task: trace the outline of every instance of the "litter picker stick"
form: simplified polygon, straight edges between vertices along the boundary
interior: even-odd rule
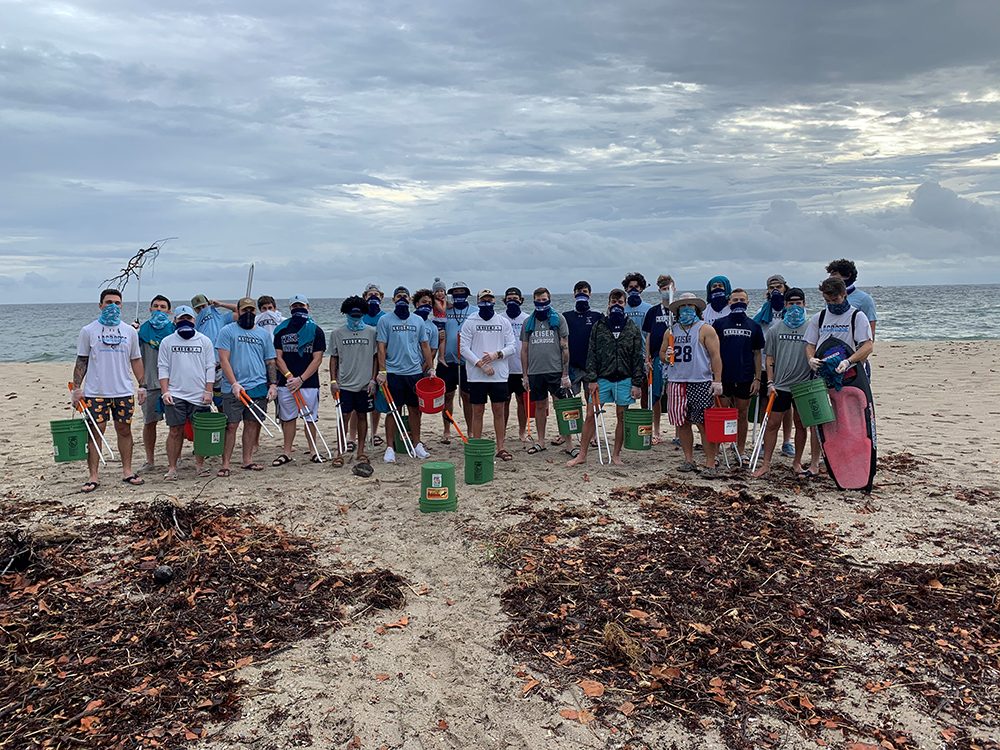
[[[250,397],[246,395],[245,389],[239,392],[238,398],[247,408],[258,423],[268,436],[273,438],[274,436],[268,428],[263,418],[257,413],[261,411],[256,405]]]
[[[83,417],[89,436],[97,450],[102,463],[107,464],[104,454],[105,448],[111,461],[115,459],[114,453],[98,426],[96,419],[90,410],[88,402],[82,399],[78,403],[75,408]],[[70,381],[67,386],[71,394],[74,389],[74,384]]]
[[[464,443],[468,443],[468,440],[461,430],[451,414],[448,410],[444,410],[444,413],[448,419],[452,424],[457,432]]]
[[[652,358],[651,357],[648,373],[648,404],[650,409],[654,408],[653,407],[653,367],[655,366]]]
[[[611,463],[610,443],[609,443],[604,416],[604,410],[600,401],[599,393],[596,393],[593,400],[595,425],[595,435],[597,442],[599,457],[599,461],[602,465]],[[604,447],[602,453],[602,433],[603,435]]]
[[[254,274],[254,270],[255,264],[251,264],[249,270],[245,297],[250,297],[251,295],[252,286]]]
[[[84,414],[84,409],[81,401],[75,408],[81,415],[90,440],[98,450],[98,454],[101,462],[106,465],[107,462],[96,436],[95,431],[92,427],[90,422]],[[69,383],[71,392],[73,389],[73,384]]]
[[[526,388],[524,394],[524,398],[526,414],[526,422],[527,434],[530,443],[532,438],[531,425],[531,411],[530,388]]]
[[[335,398],[335,412],[338,443],[338,450],[340,454],[347,454],[347,441],[346,426],[340,398]]]
[[[381,386],[391,414],[400,433],[401,438],[408,455],[412,458],[416,457],[414,449],[401,414],[396,406],[386,382]]]
[[[774,391],[770,395],[763,418],[761,422],[761,428],[759,432],[757,441],[754,446],[750,461],[750,470],[755,471],[759,461],[764,441],[765,432],[776,394]]]
[[[673,320],[673,313],[671,312],[668,316],[668,363],[672,366],[674,363],[674,349]],[[674,287],[672,284],[669,289],[668,306],[672,305],[674,298]]]
[[[314,455],[319,456],[320,452],[313,433],[309,428],[310,422],[308,418],[314,416],[306,403],[304,398],[298,390],[293,392],[293,396],[296,403],[298,412],[303,421],[308,441],[310,442]],[[328,459],[332,459],[332,454],[319,428],[317,418],[311,423],[316,434],[323,444],[327,454]]]

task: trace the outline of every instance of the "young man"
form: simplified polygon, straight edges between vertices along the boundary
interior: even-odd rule
[[[423,320],[410,314],[410,294],[406,287],[398,286],[393,293],[394,310],[380,318],[376,331],[379,368],[377,379],[378,385],[387,387],[397,409],[408,406],[409,431],[417,459],[425,459],[430,456],[421,441],[421,419],[415,387],[418,381],[432,371],[431,352],[428,341],[428,332]],[[394,447],[396,428],[394,417],[386,417],[386,449],[383,462],[394,463],[396,458]]]
[[[508,383],[510,360],[516,358],[519,348],[510,323],[506,316],[495,314],[495,296],[491,290],[485,288],[479,292],[477,313],[469,317],[463,325],[460,336],[461,352],[469,379],[470,399],[472,406],[471,438],[482,438],[486,401],[490,400],[496,439],[496,457],[504,461],[511,461],[514,457],[505,447],[505,407],[510,397]]]
[[[703,321],[710,325],[716,320],[729,314],[728,301],[732,288],[729,279],[724,276],[713,276],[706,285],[708,308],[702,313]]]
[[[846,284],[847,294],[847,300],[853,307],[862,311],[868,319],[871,331],[871,338],[874,342],[877,318],[876,308],[872,297],[867,293],[857,288],[856,284],[858,273],[855,263],[847,259],[839,259],[831,262],[826,266],[826,272],[832,277],[840,278]]]
[[[414,313],[423,320],[428,336],[428,343],[431,350],[432,362],[438,354],[440,345],[444,338],[444,330],[436,325],[432,317],[434,300],[432,291],[428,289],[418,289],[413,296]]]
[[[123,482],[135,486],[145,483],[132,469],[133,439],[130,425],[134,410],[133,392],[140,406],[146,402],[146,392],[142,358],[137,331],[132,326],[121,321],[122,297],[118,290],[106,288],[99,296],[100,317],[82,328],[78,338],[77,357],[73,375],[72,403],[75,408],[82,399],[86,399],[97,424],[97,430],[103,435],[109,420],[113,420],[117,437],[117,445],[122,464]],[[82,492],[91,493],[99,487],[100,446],[91,441],[88,453],[89,480],[82,486]],[[138,383],[138,390],[134,391],[133,376]]]
[[[316,431],[315,423],[318,419],[319,395],[320,382],[318,373],[326,350],[325,332],[310,318],[308,298],[303,295],[295,295],[289,299],[291,317],[274,328],[273,342],[276,358],[278,415],[282,425],[283,441],[283,452],[272,461],[272,466],[278,467],[291,462],[299,410],[294,393],[298,393],[308,411],[305,417],[306,442],[311,454],[311,463],[322,463],[324,459],[321,453],[323,449]],[[343,459],[338,456],[340,463],[334,465],[343,465]]]
[[[509,419],[511,400],[515,400],[518,419],[519,439],[522,443],[527,440],[526,432],[528,416],[528,407],[524,397],[526,392],[522,380],[523,373],[520,354],[518,350],[518,354],[509,360],[508,390],[509,396],[504,408],[504,423],[505,429]],[[503,314],[510,324],[516,341],[520,342],[523,325],[529,316],[521,309],[524,299],[520,289],[516,287],[511,287],[506,290],[504,297],[505,309]]]
[[[804,476],[801,462],[805,446],[807,431],[802,424],[792,399],[791,386],[810,380],[810,371],[805,353],[806,344],[804,338],[806,318],[805,296],[803,291],[797,287],[783,290],[783,316],[776,318],[766,334],[766,362],[768,399],[774,393],[773,410],[764,435],[761,465],[754,474],[757,479],[764,476],[769,472],[779,430],[786,414],[794,419],[795,428],[793,469],[797,476]]]
[[[788,290],[787,282],[781,274],[774,274],[766,280],[765,299],[760,308],[753,318],[760,326],[766,337],[770,327],[779,323],[784,313],[785,305],[785,295]],[[781,450],[781,454],[792,457],[796,454],[791,441],[792,429],[792,411],[786,411],[782,421],[782,428],[784,440]],[[765,408],[758,397],[757,406],[758,414],[748,414],[750,418],[759,422]],[[761,379],[760,394],[768,391],[768,381],[766,372],[761,372]]]
[[[467,425],[471,424],[472,413],[468,390],[468,381],[464,365],[461,359],[459,339],[461,328],[472,313],[468,299],[471,293],[467,283],[459,281],[454,283],[448,291],[452,298],[452,306],[447,311],[445,321],[445,335],[443,364],[441,352],[439,350],[436,375],[445,381],[446,386],[445,409],[454,415],[454,402],[456,390],[459,391],[463,414]],[[442,413],[443,427],[442,443],[450,443],[451,422]]]
[[[760,385],[761,353],[765,345],[765,339],[760,326],[747,316],[748,296],[746,291],[738,288],[732,291],[729,300],[730,313],[714,322],[713,326],[718,336],[723,369],[722,375],[724,400],[728,406],[738,408],[738,430],[736,446],[740,456],[744,456],[748,426],[747,415],[751,397],[758,394]]]
[[[664,339],[673,323],[668,305],[675,289],[674,281],[670,275],[660,274],[656,280],[661,300],[659,304],[650,308],[642,321],[641,328],[645,341],[645,367],[652,370],[653,376],[652,386],[653,433],[652,441],[654,445],[662,441],[661,428],[661,401],[664,383],[664,368],[659,359],[659,353]]]
[[[694,440],[692,424],[704,424],[704,411],[712,405],[715,398],[722,395],[722,363],[719,351],[719,340],[714,328],[699,319],[707,304],[692,293],[684,293],[670,305],[670,310],[677,322],[673,327],[673,355],[671,363],[668,351],[669,338],[665,338],[660,351],[661,362],[669,363],[667,374],[668,417],[671,424],[677,427],[685,460],[678,469],[683,472],[699,472],[693,457]],[[714,467],[719,444],[707,441],[703,431],[702,436],[706,467],[702,472],[705,477],[719,476]]]
[[[174,332],[174,325],[170,318],[171,301],[163,295],[156,295],[150,302],[150,318],[139,327],[138,334],[145,378],[143,384],[148,392],[143,407],[143,445],[145,453],[145,462],[139,470],[140,474],[153,469],[155,464],[156,423],[164,417],[158,374],[158,355],[161,341]]]
[[[251,409],[238,397],[243,391],[265,414],[268,402],[275,400],[277,378],[274,343],[271,336],[255,326],[256,304],[253,298],[245,297],[237,305],[238,319],[221,330],[215,343],[222,372],[222,410],[228,420],[221,466],[216,475],[227,478],[231,473],[231,461],[239,425],[243,421],[242,446],[242,469],[250,471],[261,471],[265,467],[253,461],[253,452],[259,440],[260,424]]]
[[[565,318],[552,309],[550,291],[543,287],[538,287],[533,294],[535,312],[523,325],[521,335],[522,382],[534,403],[537,432],[537,440],[528,450],[529,455],[545,451],[545,433],[549,396],[557,398],[570,389],[569,366],[568,328]]]
[[[625,276],[622,283],[627,295],[626,315],[641,331],[647,314],[652,307],[651,304],[642,300],[642,294],[647,287],[647,281],[641,273],[633,272]],[[643,409],[651,408],[648,402],[648,389],[643,386],[640,403]],[[644,346],[646,341],[646,335],[643,331],[642,336]]]
[[[609,294],[607,318],[602,317],[593,327],[584,377],[588,398],[587,414],[581,438],[579,455],[567,462],[567,466],[585,465],[591,439],[595,436],[596,427],[593,409],[597,400],[603,406],[615,404],[617,418],[611,462],[617,465],[622,464],[620,455],[624,439],[624,410],[640,396],[640,392],[645,385],[645,357],[640,329],[626,315],[626,293],[621,290],[614,290]]]
[[[235,306],[231,304],[209,299],[205,294],[198,294],[191,299],[191,306],[196,314],[196,330],[206,336],[215,343],[223,327],[235,321],[237,316]]]
[[[268,295],[262,295],[257,299],[258,311],[255,323],[257,327],[265,329],[273,335],[273,329],[278,325],[283,322],[284,318],[282,314],[278,309],[275,299]]]
[[[602,312],[590,308],[591,287],[588,281],[578,281],[574,287],[575,309],[563,313],[569,333],[568,337],[569,347],[569,375],[571,383],[570,390],[573,395],[579,394],[583,380],[594,323],[603,318]],[[573,436],[558,436],[550,442],[554,445],[567,444],[567,451],[573,458],[581,452],[574,445]]]
[[[169,469],[163,478],[168,481],[176,480],[177,464],[183,445],[185,424],[197,413],[208,411],[212,400],[215,375],[215,352],[211,339],[195,330],[195,312],[190,306],[182,305],[176,309],[174,319],[175,331],[160,342],[156,364],[166,423],[169,429],[166,446]],[[204,456],[196,456],[197,476],[204,477],[209,473],[204,466]]]
[[[844,281],[838,277],[829,277],[818,286],[826,304],[826,308],[810,318],[805,332],[806,352],[810,367],[815,373],[823,363],[815,357],[816,350],[827,338],[837,337],[856,350],[849,358],[839,363],[837,373],[846,372],[851,366],[866,361],[873,350],[870,322],[864,312],[852,306],[847,298],[847,290]]]
[[[372,410],[376,385],[377,363],[376,329],[364,324],[363,317],[366,303],[360,296],[352,296],[344,300],[340,310],[346,317],[345,325],[331,333],[330,359],[331,392],[334,398],[340,400],[342,416],[346,420],[356,413],[357,437],[356,464],[370,466],[370,460],[365,451],[365,443],[367,436],[366,414]]]
[[[376,328],[379,320],[387,313],[380,308],[385,295],[378,285],[370,282],[366,287],[362,296],[365,301],[365,312],[362,319],[366,325]],[[383,444],[383,439],[378,432],[381,415],[387,407],[377,406],[370,411],[371,432],[373,445],[377,447]],[[352,421],[350,433],[353,437],[356,432],[356,427]]]

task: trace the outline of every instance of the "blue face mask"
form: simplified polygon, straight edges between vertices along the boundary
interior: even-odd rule
[[[832,304],[828,303],[827,308],[832,314],[839,315],[846,313],[850,308],[850,302],[846,300],[840,303]]]
[[[641,292],[636,289],[629,289],[627,296],[627,304],[631,307],[638,307],[642,301],[641,296]]]
[[[419,316],[426,321],[432,311],[431,306],[427,305],[423,305],[416,308],[415,312]]]
[[[736,317],[745,316],[747,308],[747,304],[742,302],[736,302],[730,304],[731,315],[733,313]]]
[[[608,317],[609,325],[613,331],[620,331],[624,327],[626,320],[624,307],[619,304],[614,304],[609,307],[609,313]]]
[[[543,320],[548,319],[548,314],[551,308],[550,301],[540,302],[542,301],[535,301],[534,303],[536,319]]]
[[[121,321],[121,306],[115,303],[110,303],[101,309],[99,320],[102,325],[112,327],[119,325]]]
[[[167,313],[161,310],[157,310],[151,313],[149,320],[150,326],[155,330],[161,330],[171,321]]]
[[[180,337],[186,340],[191,339],[195,333],[195,322],[185,319],[176,322],[176,331]]]
[[[586,294],[579,294],[575,296],[575,307],[576,311],[582,313],[588,311],[590,308],[589,301],[590,297]]]
[[[356,311],[352,310],[347,319],[346,325],[349,330],[356,332],[361,330],[366,326],[362,319],[362,315],[360,310]]]
[[[689,326],[694,324],[699,319],[695,308],[688,306],[687,307],[683,307],[679,310],[678,317],[679,323],[683,326]]]
[[[780,312],[784,307],[784,294],[779,290],[775,290],[771,292],[770,299],[770,306],[774,312]]]
[[[796,305],[792,305],[784,309],[784,322],[791,328],[799,328],[805,321],[805,310],[803,307]]]
[[[467,308],[469,304],[468,301],[468,295],[460,294],[458,295],[453,295],[453,306],[459,310],[463,310]]]
[[[480,317],[484,320],[490,320],[493,316],[495,312],[495,304],[492,302],[479,302],[478,305]]]
[[[409,303],[405,298],[395,301],[394,311],[397,317],[405,321],[410,315]]]
[[[719,312],[724,309],[727,303],[727,296],[724,289],[718,289],[712,291],[709,298],[709,302],[712,308],[717,312]]]
[[[367,304],[367,308],[369,316],[373,317],[378,314],[381,308],[381,303],[378,297],[369,298]]]
[[[309,313],[307,309],[303,308],[296,308],[291,311],[293,317],[305,318],[309,318]]]
[[[518,302],[514,301],[508,301],[506,304],[506,313],[509,318],[513,319],[518,317],[521,313],[521,306]]]

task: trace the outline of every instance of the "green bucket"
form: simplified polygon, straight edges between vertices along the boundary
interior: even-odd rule
[[[223,452],[227,422],[226,414],[209,412],[198,412],[193,415],[192,422],[194,437],[194,454],[204,457],[220,456]]]
[[[407,454],[407,449],[397,425],[396,425],[394,420],[395,433],[394,436],[394,449],[396,453]],[[412,438],[412,433],[410,429],[408,415],[401,415],[401,418],[407,433]],[[386,419],[395,419],[391,415],[387,415]]]
[[[581,434],[585,418],[585,414],[582,402],[578,396],[570,398],[554,400],[554,409],[559,435]]]
[[[827,423],[834,421],[835,417],[828,391],[825,382],[821,377],[791,386],[791,391],[798,413],[803,425],[809,427]]]
[[[472,438],[464,446],[465,466],[465,484],[476,485],[491,482],[494,478],[494,461],[496,450],[495,440],[479,439]]]
[[[63,462],[86,460],[87,456],[88,435],[87,426],[84,419],[72,419],[68,420],[56,420],[49,422],[53,441],[54,456],[56,463]]]
[[[650,450],[652,446],[653,418],[653,411],[646,409],[625,409],[624,414],[624,442],[623,447],[630,450]]]
[[[448,462],[425,462],[421,468],[421,492],[419,504],[420,511],[425,513],[455,511],[457,507],[457,495],[455,483],[455,465]]]

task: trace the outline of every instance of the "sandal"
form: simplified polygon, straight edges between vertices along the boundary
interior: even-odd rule
[[[356,443],[353,441],[348,441],[347,446],[347,451],[348,453],[352,452],[357,449],[356,448]]]
[[[211,470],[206,467],[201,469],[197,473],[197,477],[202,478],[211,476],[212,473]]]
[[[365,453],[361,453],[356,456],[355,463],[366,464],[371,464],[369,457]]]
[[[143,479],[137,474],[133,473],[131,476],[125,477],[121,480],[124,483],[134,486],[140,486],[145,483]]]
[[[344,458],[340,455],[336,455],[332,460],[332,465],[335,467],[342,467],[344,464]]]
[[[243,470],[252,471],[262,471],[264,467],[258,463],[252,463],[241,466]]]
[[[559,437],[555,438],[550,441],[550,445],[554,446],[558,446],[563,445],[566,441],[566,437],[561,435]]]
[[[80,491],[81,493],[88,494],[95,491],[100,485],[100,482],[91,481],[87,481],[82,487]]]
[[[444,435],[446,436],[442,436],[441,441],[444,444],[450,444],[451,440],[450,436]]]
[[[654,435],[651,440],[652,445],[655,446],[660,444],[661,442],[661,437],[656,435]]]
[[[690,472],[698,473],[700,470],[698,466],[692,462],[685,461],[678,467],[678,471],[687,473]]]
[[[177,475],[176,470],[170,470],[163,477],[164,481],[177,481]]]
[[[580,452],[580,448],[575,447],[570,450],[564,452],[571,456],[571,458],[575,458],[579,456]]]
[[[530,446],[527,450],[528,455],[533,455],[548,450],[544,446],[537,442]]]
[[[372,440],[374,446],[379,446],[384,445],[384,439],[379,435],[375,435]]]
[[[313,454],[310,459],[310,463],[319,464],[323,463],[327,460],[318,454]]]
[[[272,467],[279,467],[289,463],[293,461],[291,457],[286,454],[281,454],[272,461]]]
[[[513,455],[505,449],[497,452],[495,456],[505,462],[513,460]]]
[[[231,470],[227,468],[220,468],[216,473],[217,477],[222,478],[231,477]]]

